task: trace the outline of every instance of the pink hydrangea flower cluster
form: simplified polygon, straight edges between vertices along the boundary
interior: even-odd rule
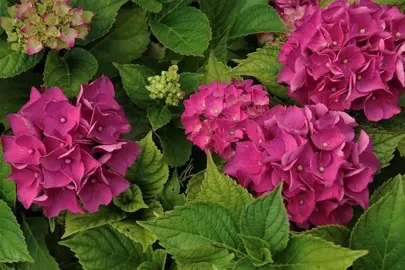
[[[243,137],[243,132],[239,126],[244,120],[257,116],[268,110],[269,99],[267,94],[262,85],[253,85],[253,80],[247,80],[240,82],[233,80],[231,84],[213,82],[209,85],[201,85],[198,92],[190,96],[190,98],[184,101],[185,110],[181,117],[188,139],[203,150],[207,150],[215,152],[227,160],[232,154],[232,146]]]
[[[279,82],[287,83],[289,87],[289,94],[303,104],[311,104],[322,103],[332,110],[363,110],[367,118],[372,121],[377,121],[390,118],[401,111],[397,103],[405,85],[405,59],[403,55],[405,48],[405,16],[397,7],[380,5],[374,3],[368,0],[361,0],[350,5],[344,0],[338,0],[324,9],[314,6],[306,10],[305,17],[300,21],[296,31],[289,36],[289,40],[283,46],[279,59],[284,66],[279,75]]]
[[[252,190],[255,194],[260,195],[270,192],[283,182],[283,195],[290,220],[299,227],[307,228],[311,225],[340,224],[347,224],[353,216],[353,206],[358,205],[367,209],[369,202],[368,184],[373,181],[373,176],[380,167],[379,162],[372,150],[372,143],[367,133],[362,130],[357,141],[355,138],[355,120],[346,113],[338,111],[330,111],[322,103],[301,108],[295,106],[287,107],[279,105],[272,108],[264,114],[253,119],[246,120],[243,125],[247,137],[242,141],[237,143],[234,155],[225,166],[224,172],[237,178],[241,185]]]
[[[89,212],[96,212],[101,204],[107,205],[116,196],[127,189],[130,185],[124,177],[128,167],[132,165],[140,152],[140,148],[136,143],[120,139],[121,135],[129,132],[131,127],[122,109],[115,100],[115,92],[113,84],[107,77],[102,77],[88,85],[82,85],[76,104],[71,104],[59,88],[52,87],[41,93],[36,88],[32,87],[30,99],[17,114],[7,116],[15,136],[3,136],[2,141],[5,161],[11,164],[12,171],[9,178],[16,182],[18,198],[25,208],[29,208],[33,204],[39,204],[47,217],[56,217],[62,210],[67,210],[73,213],[84,213],[78,197]]]

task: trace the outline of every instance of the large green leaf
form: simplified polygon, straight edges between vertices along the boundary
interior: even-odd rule
[[[95,13],[90,26],[90,32],[86,37],[85,41],[78,40],[79,44],[88,43],[94,41],[94,40],[103,36],[109,31],[115,21],[118,11],[123,4],[129,0],[99,0],[95,1],[83,0],[72,0],[72,5],[76,7],[83,7],[84,10],[91,11]]]
[[[203,52],[208,48],[209,41],[211,40],[211,30],[208,19],[202,12],[197,9],[190,7],[182,7],[176,9],[164,17],[160,20],[152,19],[150,22],[151,30],[160,42],[175,52],[185,55],[203,56]]]
[[[78,214],[67,213],[66,218],[65,232],[62,238],[65,238],[78,232],[79,232],[109,224],[116,221],[124,219],[126,217],[126,213],[121,211],[114,206],[105,207],[107,206],[101,206],[98,212],[94,213]]]
[[[161,11],[163,7],[163,4],[158,0],[131,0],[136,3],[145,9],[152,12],[157,13]]]
[[[286,247],[288,242],[289,224],[287,213],[285,209],[281,193],[282,186],[281,185],[276,189],[267,195],[255,200],[246,206],[240,218],[240,226],[242,234],[249,236],[254,236],[262,239],[268,242],[272,253],[280,251]]]
[[[95,57],[89,52],[80,48],[74,48],[74,49],[65,53],[63,57],[60,57],[56,51],[52,51],[48,54],[45,66],[44,79],[45,84],[48,88],[54,86],[61,88],[68,97],[74,97],[79,93],[81,84],[86,83],[91,80],[98,70],[98,63]]]
[[[180,193],[180,183],[177,172],[178,171],[174,170],[171,177],[167,183],[165,185],[163,190],[159,195],[159,199],[162,204],[162,205],[166,211],[172,210],[176,206],[184,205],[185,204],[187,200],[185,196],[185,194]]]
[[[319,237],[325,240],[336,244],[344,247],[348,247],[349,246],[350,230],[343,226],[337,225],[328,225],[326,226],[321,226],[313,229],[309,231],[304,232],[305,234],[309,234],[313,236]]]
[[[201,77],[201,75],[202,74],[185,72],[180,74],[180,81],[181,89],[186,95],[187,96],[197,91],[198,89],[199,84]]]
[[[112,63],[114,62],[122,64],[127,64],[139,57],[146,49],[149,42],[150,33],[147,24],[146,12],[139,8],[135,10],[125,10],[121,11],[114,26],[108,34],[93,44],[91,51],[98,60],[99,62],[99,73],[112,76],[116,74],[116,70]]]
[[[277,84],[277,79],[281,66],[277,58],[279,53],[279,48],[275,47],[265,47],[263,48],[259,48],[256,52],[249,54],[247,59],[240,61],[238,66],[233,69],[227,74],[232,75],[238,75],[251,76],[256,78],[267,88],[269,92],[281,98],[288,98],[287,92],[286,88],[281,86]]]
[[[260,266],[265,265],[269,263],[273,263],[273,260],[271,255],[270,248],[269,244],[264,240],[260,238],[256,237],[243,235],[239,235],[243,242],[249,258],[255,266]]]
[[[356,270],[361,269],[365,269],[369,270],[376,269],[380,270],[395,269],[404,269],[405,265],[405,236],[404,232],[405,224],[405,200],[401,176],[394,179],[394,185],[392,191],[383,198],[369,208],[358,221],[352,232],[350,247],[354,249],[365,249],[369,250],[369,254],[356,262],[354,266]]]
[[[116,230],[108,226],[104,226],[86,231],[80,233],[71,239],[61,242],[61,244],[66,246],[73,250],[84,269],[89,270],[96,270],[107,269],[112,270],[135,269],[142,263],[145,261],[150,261],[152,258],[152,253],[150,249],[143,253],[141,245],[134,242]]]
[[[221,62],[216,58],[215,54],[212,50],[211,52],[208,61],[204,68],[204,78],[202,79],[202,83],[209,84],[214,81],[220,82],[221,83],[223,82],[230,83],[232,79],[232,76],[228,74],[231,70],[231,68],[230,68]]]
[[[170,122],[172,116],[170,111],[168,107],[166,106],[162,106],[157,104],[153,106],[150,106],[147,110],[147,115],[151,124],[153,130],[156,131]]]
[[[140,189],[137,185],[133,184],[132,183],[131,187],[119,195],[120,196],[115,197],[113,201],[116,206],[120,207],[123,211],[132,213],[137,211],[141,209],[148,208],[148,207],[144,202],[142,197],[142,193]]]
[[[221,269],[230,269],[234,264],[235,255],[224,248],[211,246],[203,246],[199,248],[185,250],[181,251],[177,251],[174,258],[180,270],[201,270],[210,269],[214,270]]]
[[[43,52],[30,56],[25,53],[21,52],[14,51],[9,48],[9,44],[4,40],[0,40],[0,67],[1,65],[0,74],[0,78],[6,78],[13,77],[22,73],[30,69],[37,64],[41,60],[43,56]]]
[[[8,206],[4,201],[0,200],[0,259],[0,263],[4,263],[21,262],[25,261],[30,262],[34,262],[28,251],[23,234],[17,222],[15,217]]]
[[[151,261],[147,261],[141,264],[137,269],[138,270],[164,270],[165,268],[167,253],[163,250],[159,249],[161,250],[155,250],[152,255],[152,259]]]
[[[4,163],[3,150],[1,146],[0,147],[0,199],[4,200],[13,210],[15,208],[16,198],[16,187],[15,182],[12,181],[8,179],[8,175],[10,174],[11,170],[10,165]]]
[[[30,218],[23,222],[22,230],[23,230],[28,248],[29,251],[35,262],[36,263],[28,263],[26,262],[18,264],[18,269],[25,270],[40,270],[44,269],[49,270],[59,270],[58,264],[55,260],[50,254],[47,247],[45,242],[45,238],[49,231],[48,222],[43,218]]]
[[[188,141],[183,129],[178,128],[171,124],[164,127],[158,131],[158,134],[162,144],[163,150],[164,160],[167,165],[174,167],[178,167],[184,165],[188,161],[191,154],[192,149],[192,145],[190,141]]]
[[[405,189],[405,177],[401,176],[402,175],[398,175],[393,179],[391,179],[387,181],[376,190],[374,192],[370,198],[370,205],[372,205],[377,202],[381,199],[383,198],[389,193],[393,192],[394,186],[395,188],[396,181],[400,181],[402,184],[404,191]]]
[[[238,236],[238,232],[237,225],[234,221],[229,211],[221,206],[208,202],[199,202],[192,204],[187,204],[183,206],[176,207],[173,211],[166,212],[164,216],[159,217],[155,222],[138,222],[143,226],[156,234],[162,246],[166,248],[169,253],[178,256],[185,252],[189,252],[198,248],[205,247],[209,250],[213,246],[224,248],[234,252],[239,253],[243,245]]]
[[[207,156],[207,168],[205,171],[204,179],[201,184],[199,193],[197,194],[196,199],[200,201],[207,201],[215,203],[220,205],[230,210],[235,221],[237,222],[240,216],[246,205],[250,203],[253,199],[246,189],[237,184],[234,180],[229,177],[224,175],[218,171],[217,167],[213,161],[212,157],[209,153]]]
[[[145,67],[140,65],[135,65],[131,64],[125,65],[121,65],[117,63],[114,63],[115,66],[119,71],[123,84],[125,90],[130,99],[135,103],[144,102],[149,102],[151,101],[148,90],[144,87],[148,84],[147,78],[153,75],[153,72]]]
[[[236,38],[246,36],[251,34],[273,32],[273,33],[282,32],[289,32],[276,10],[271,7],[267,4],[263,5],[262,4],[258,4],[245,9],[238,15],[236,20],[231,30],[230,34],[230,38]]]
[[[169,174],[168,167],[163,161],[163,155],[156,146],[154,142],[152,137],[152,133],[150,133],[138,143],[142,149],[142,153],[137,157],[137,160],[133,166],[128,170],[126,178],[130,181],[136,184],[141,188],[144,198],[149,199],[154,197],[160,193],[163,189],[165,183],[168,179]]]

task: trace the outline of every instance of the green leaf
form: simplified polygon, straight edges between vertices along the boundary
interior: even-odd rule
[[[121,11],[114,26],[108,34],[98,41],[92,46],[91,51],[98,60],[99,62],[99,74],[103,74],[111,76],[115,75],[116,71],[112,63],[114,62],[122,64],[127,64],[141,56],[142,53],[146,50],[149,43],[150,32],[148,31],[146,13],[141,9],[132,10],[125,10]]]
[[[289,224],[287,213],[285,209],[281,193],[282,187],[281,185],[276,189],[270,193],[253,201],[246,206],[240,218],[240,225],[241,233],[248,236],[253,236],[264,239],[268,243],[273,253],[283,250],[288,244]]]
[[[234,38],[243,37],[251,34],[271,32],[278,33],[284,33],[288,31],[282,20],[276,10],[267,4],[265,5],[255,5],[245,9],[242,13],[238,15],[236,20],[229,34],[229,38]]]
[[[235,181],[228,176],[226,176],[218,171],[217,167],[213,161],[211,154],[207,154],[207,168],[205,172],[204,179],[201,184],[201,188],[199,193],[197,195],[197,200],[202,201],[208,201],[219,205],[230,210],[236,223],[238,221],[240,216],[246,205],[250,203],[253,199],[246,189],[237,184]]]
[[[19,226],[15,217],[6,203],[2,200],[0,200],[0,259],[0,263],[4,263],[21,262],[25,261],[28,262],[34,262],[32,257],[29,254],[24,238],[23,234]]]
[[[252,262],[254,266],[261,266],[265,265],[269,263],[273,263],[273,261],[270,250],[270,247],[268,243],[262,239],[257,237],[242,235],[240,234],[239,236],[242,240],[244,244],[246,250],[248,254],[249,258]]]
[[[163,190],[159,195],[159,199],[162,204],[162,205],[166,211],[172,210],[176,206],[184,205],[185,204],[187,200],[185,196],[185,195],[180,193],[180,182],[176,170],[174,170],[172,176],[169,180],[165,185]]]
[[[152,106],[147,109],[147,115],[151,124],[153,130],[155,131],[159,129],[169,123],[171,119],[171,113],[167,106],[161,106],[157,104],[153,106]]]
[[[184,6],[186,6],[190,4],[193,0],[160,0],[164,5],[163,9],[160,13],[158,19],[160,20],[166,16],[168,14]]]
[[[405,236],[404,232],[405,224],[405,201],[402,180],[400,177],[395,177],[393,190],[383,198],[373,205],[361,216],[353,230],[350,243],[350,247],[354,249],[365,249],[369,250],[369,254],[355,262],[354,269],[365,269],[369,270],[376,269],[380,270],[395,269],[402,269],[405,264]]]
[[[343,226],[337,225],[329,225],[325,226],[321,226],[313,229],[309,231],[304,232],[304,234],[307,234],[321,238],[325,240],[341,246],[343,247],[347,247],[349,246],[350,230]]]
[[[197,200],[198,194],[200,193],[201,189],[202,182],[204,181],[205,177],[205,170],[199,172],[192,177],[187,185],[187,189],[186,192],[188,201],[193,201]]]
[[[45,238],[49,231],[48,222],[43,218],[30,218],[23,222],[22,229],[25,236],[28,249],[33,258],[36,263],[26,263],[26,262],[18,264],[18,269],[25,270],[38,270],[42,269],[51,270],[59,270],[58,264],[56,262],[55,258],[52,257],[49,252],[45,242]]]
[[[379,128],[366,128],[367,133],[370,137],[373,143],[373,150],[379,159],[381,164],[381,168],[388,167],[389,163],[393,157],[393,154],[398,145],[401,140],[405,138],[405,133],[387,131]]]
[[[184,251],[177,251],[175,256],[173,257],[180,269],[185,270],[191,270],[214,269],[212,270],[221,269],[228,269],[234,265],[234,261],[235,255],[227,250],[226,249],[212,246],[203,246],[198,248],[192,249],[188,249]]]
[[[91,42],[98,38],[102,37],[109,31],[116,19],[118,11],[123,4],[129,0],[99,0],[95,1],[81,0],[72,0],[72,6],[77,7],[81,7],[87,11],[91,11],[95,13],[90,26],[90,32],[86,37],[85,41],[78,40],[80,44],[86,44]]]
[[[104,226],[86,231],[80,233],[71,239],[62,241],[61,244],[68,247],[74,251],[84,269],[89,270],[96,270],[107,269],[111,270],[136,269],[142,262],[151,260],[152,253],[150,249],[144,254],[140,245],[132,241],[116,230],[108,226]]]
[[[230,68],[218,60],[215,55],[214,52],[211,52],[207,63],[205,67],[204,78],[202,79],[202,83],[207,84],[209,84],[214,81],[218,81],[220,83],[224,82],[229,83],[231,82],[232,78],[232,76],[228,74],[231,70],[231,68]]]
[[[7,42],[3,40],[0,40],[0,66],[2,67],[0,70],[0,78],[6,78],[13,77],[22,73],[30,69],[40,62],[43,56],[43,52],[30,56],[25,53],[11,50]]]
[[[141,189],[143,195],[145,199],[149,199],[154,197],[160,193],[163,189],[165,183],[168,179],[169,175],[168,166],[163,162],[163,157],[162,153],[158,150],[152,138],[152,133],[149,133],[146,137],[139,142],[139,144],[142,150],[141,154],[137,157],[137,161],[133,166],[129,168],[126,178],[133,183],[137,184]]]
[[[405,188],[405,177],[401,176],[402,175],[397,175],[396,177],[387,181],[376,190],[375,191],[372,195],[370,199],[370,205],[372,205],[377,202],[388,194],[392,192],[393,192],[394,186],[395,188],[396,181],[401,181],[404,190]]]
[[[197,91],[200,82],[201,76],[201,75],[202,74],[185,72],[180,74],[180,81],[181,89],[186,95],[187,96]]]
[[[91,80],[98,70],[98,63],[95,57],[89,52],[81,48],[75,48],[70,51],[66,52],[63,57],[60,57],[56,51],[51,51],[48,55],[46,61],[44,75],[44,80],[46,87],[56,86],[62,89],[68,97],[75,97],[79,93],[81,84],[86,83]]]
[[[147,10],[151,12],[158,13],[162,10],[163,6],[163,4],[157,0],[131,0],[142,7]]]
[[[207,250],[213,246],[224,248],[234,252],[239,253],[243,245],[238,236],[238,230],[229,210],[226,209],[219,205],[207,202],[199,202],[177,207],[172,211],[166,212],[164,216],[159,217],[155,222],[138,222],[138,223],[156,234],[162,246],[166,248],[168,252],[176,256],[191,249],[195,249],[207,246]]]
[[[190,7],[182,7],[174,10],[159,21],[153,18],[150,22],[150,26],[153,33],[160,42],[175,52],[185,55],[203,56],[203,52],[208,48],[209,41],[211,40],[211,30],[208,19],[202,12],[197,9]]]
[[[191,154],[192,148],[192,142],[188,141],[183,129],[178,128],[173,125],[168,125],[157,131],[162,144],[163,150],[164,160],[167,165],[174,167],[179,167],[183,165],[188,161]]]
[[[100,227],[113,222],[124,219],[126,217],[126,213],[121,211],[117,208],[113,206],[105,207],[107,206],[101,206],[98,212],[94,213],[78,214],[73,214],[68,212],[66,216],[65,232],[62,238],[65,238],[76,233],[98,227]]]
[[[10,165],[4,162],[3,151],[2,147],[0,145],[0,199],[2,199],[8,204],[11,209],[15,209],[16,199],[16,187],[15,182],[12,181],[8,179],[8,177],[11,171],[11,169]]]
[[[126,65],[121,65],[117,63],[113,63],[118,70],[122,79],[123,85],[126,92],[128,96],[134,103],[143,102],[149,102],[151,101],[148,90],[144,87],[148,84],[147,78],[153,75],[153,72],[143,66],[130,64]]]
[[[281,66],[277,58],[279,54],[280,49],[276,47],[265,47],[263,48],[258,48],[256,52],[249,54],[247,59],[241,61],[238,66],[231,70],[228,74],[233,76],[237,75],[250,76],[257,78],[268,90],[271,93],[279,97],[284,99],[288,98],[287,89],[277,84],[277,79]]]
[[[0,93],[0,120],[5,122],[6,121],[5,117],[11,113],[15,113],[29,100],[30,92],[30,88],[33,86],[40,86],[42,83],[42,76],[35,73],[27,72],[12,78],[4,79],[0,79],[0,83],[2,86]]]
[[[294,235],[292,236],[286,249],[282,252],[277,254],[276,258],[273,258],[275,262],[270,269],[297,270],[317,269],[340,270],[346,269],[353,264],[355,260],[367,254],[367,251],[357,250],[356,251],[341,247],[313,236],[302,234],[304,235]]]
[[[133,184],[132,183],[131,187],[119,195],[120,196],[115,197],[113,201],[115,205],[122,209],[123,211],[131,213],[135,212],[141,209],[148,208],[148,207],[144,202],[142,197],[142,193],[140,189],[137,185]]]
[[[154,250],[152,257],[152,261],[148,261],[141,264],[137,269],[138,270],[164,270],[165,268],[165,266],[167,254],[164,250],[156,250],[155,252]]]
[[[157,201],[152,200],[148,205],[149,208],[145,209],[142,209],[136,213],[136,216],[132,216],[126,219],[112,223],[111,226],[118,230],[129,238],[137,243],[141,244],[144,252],[157,240],[155,234],[141,226],[137,222],[138,220],[147,221],[152,221],[156,220],[157,216],[163,215],[164,210],[161,204]]]

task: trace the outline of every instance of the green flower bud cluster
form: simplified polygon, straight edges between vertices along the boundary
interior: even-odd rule
[[[180,81],[180,75],[176,72],[178,72],[178,65],[173,65],[166,71],[162,71],[160,76],[152,76],[148,78],[149,85],[145,87],[149,92],[150,98],[156,100],[164,100],[166,105],[173,106],[178,106],[185,94],[185,93],[181,91],[180,86],[179,79]]]

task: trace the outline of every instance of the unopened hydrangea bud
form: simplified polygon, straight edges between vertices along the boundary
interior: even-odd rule
[[[85,39],[89,31],[91,19],[95,14],[89,11],[85,11],[81,8],[71,8],[69,0],[21,0],[21,3],[7,8],[10,18],[5,17],[1,18],[0,23],[8,35],[8,41],[12,50],[22,51],[30,55],[36,54],[46,47],[53,49],[69,49],[74,46],[76,38]]]
[[[149,84],[146,88],[149,92],[149,97],[152,99],[164,99],[165,104],[172,106],[178,106],[179,102],[184,98],[185,93],[181,91],[180,86],[179,79],[180,81],[180,75],[176,72],[178,72],[178,65],[173,65],[166,71],[162,71],[160,76],[152,76],[147,79]]]

